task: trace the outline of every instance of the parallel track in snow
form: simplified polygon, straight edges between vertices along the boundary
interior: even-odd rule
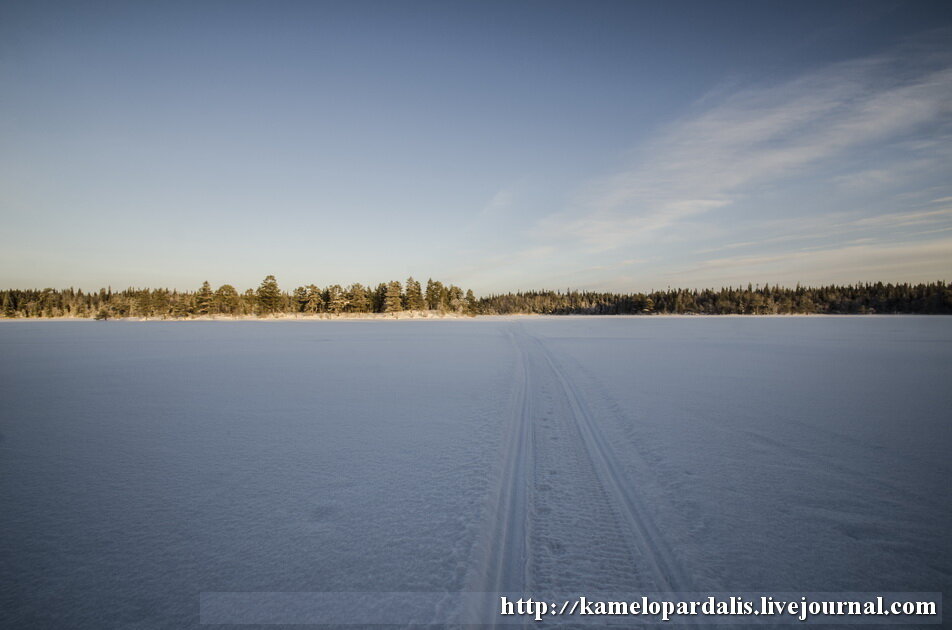
[[[580,441],[605,492],[610,499],[628,534],[628,541],[637,557],[645,563],[659,588],[669,591],[693,591],[691,583],[649,513],[647,507],[637,491],[637,485],[628,478],[611,446],[593,418],[583,396],[544,343],[536,337],[523,333],[531,348],[541,356],[567,400]]]
[[[478,610],[469,612],[469,619],[486,618],[488,611],[494,611],[499,605],[497,593],[509,593],[519,597],[530,589],[528,573],[529,549],[527,521],[531,503],[530,488],[533,467],[532,442],[532,397],[530,392],[531,380],[527,348],[520,338],[510,332],[508,338],[517,352],[517,367],[515,373],[515,383],[507,434],[503,440],[503,455],[491,518],[482,543],[483,554],[477,572],[479,582],[474,589],[485,594]],[[499,616],[493,616],[497,622],[503,621]]]
[[[536,475],[534,453],[541,445],[533,442],[545,439],[545,424],[534,427],[536,420],[543,421],[543,392],[547,392],[572,440],[562,445],[591,470],[588,483],[597,483],[597,496],[604,496],[607,503],[602,517],[615,521],[607,531],[615,531],[619,542],[627,546],[636,565],[632,569],[650,580],[657,590],[673,592],[693,591],[692,584],[652,517],[635,481],[629,477],[599,424],[594,418],[582,393],[544,342],[516,325],[506,333],[518,357],[510,413],[503,438],[496,485],[491,495],[486,526],[483,532],[471,589],[485,595],[473,601],[476,609],[468,611],[467,619],[487,619],[499,606],[498,594],[510,594],[517,597],[533,595],[533,526],[529,519],[542,518],[534,508]],[[554,489],[566,498],[582,496],[586,492],[582,478],[574,478]],[[486,625],[493,628],[505,621],[508,627],[516,620],[492,615],[493,620]],[[562,566],[571,573],[572,566]],[[525,626],[533,623],[525,618]]]

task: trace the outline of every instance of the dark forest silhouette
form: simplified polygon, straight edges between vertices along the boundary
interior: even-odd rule
[[[344,287],[334,284],[322,288],[312,284],[282,291],[273,275],[266,277],[258,288],[240,292],[227,283],[214,290],[207,281],[196,291],[132,288],[116,291],[109,288],[90,293],[75,289],[0,290],[4,318],[73,317],[106,319],[128,317],[183,318],[214,315],[229,316],[248,316],[386,313],[421,311],[468,315],[493,314],[759,314],[952,314],[952,283],[906,284],[871,283],[841,286],[804,287],[754,286],[696,290],[672,289],[642,293],[620,293],[585,291],[528,291],[475,297],[472,291],[430,280],[424,286],[412,278],[379,284],[374,288],[357,283]]]

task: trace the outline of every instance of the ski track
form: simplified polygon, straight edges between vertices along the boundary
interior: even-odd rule
[[[530,372],[526,349],[509,330],[507,335],[517,355],[514,385],[507,436],[503,441],[503,453],[497,486],[490,501],[489,520],[479,547],[482,556],[477,564],[478,583],[472,591],[486,594],[480,601],[478,610],[469,611],[467,617],[471,619],[485,617],[485,611],[494,610],[498,606],[497,593],[510,593],[518,597],[527,592],[530,585],[528,574],[529,549],[527,519],[531,501],[529,497],[532,465],[532,434],[533,400],[530,394]]]
[[[483,614],[498,607],[497,593],[531,596],[551,593],[693,591],[691,583],[639,495],[637,484],[630,479],[590,410],[585,398],[542,339],[529,334],[517,323],[506,332],[517,356],[511,412],[497,475],[498,483],[490,500],[474,591],[487,593],[480,604]],[[547,618],[547,623],[571,624],[571,618]],[[512,625],[513,620],[497,618],[498,625]]]
[[[625,526],[629,544],[633,546],[638,558],[649,567],[656,584],[663,591],[692,591],[691,584],[665,540],[649,515],[647,508],[637,492],[637,486],[627,478],[611,447],[593,419],[580,392],[542,341],[534,337],[529,337],[537,348],[568,401],[579,437],[579,442],[584,448],[599,479],[602,488],[611,499],[613,507]]]

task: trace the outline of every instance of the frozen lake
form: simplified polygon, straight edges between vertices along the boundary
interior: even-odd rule
[[[0,627],[77,628],[178,628],[198,626],[201,592],[456,591],[941,591],[952,594],[952,317],[880,317],[700,318],[499,318],[429,321],[206,322],[0,322]]]

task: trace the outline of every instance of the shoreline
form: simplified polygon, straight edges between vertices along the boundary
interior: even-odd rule
[[[941,314],[905,313],[858,314],[812,313],[760,314],[580,314],[525,313],[472,315],[412,313],[373,313],[330,315],[326,314],[310,315],[275,315],[262,317],[251,315],[230,316],[222,315],[177,318],[169,317],[111,317],[105,320],[98,320],[93,317],[77,317],[73,316],[0,318],[0,322],[66,322],[73,321],[104,322],[108,321],[125,322],[167,322],[171,323],[200,322],[287,322],[350,321],[440,321],[513,319],[517,318],[590,319],[667,319],[746,318],[844,318],[935,317],[950,316]]]

